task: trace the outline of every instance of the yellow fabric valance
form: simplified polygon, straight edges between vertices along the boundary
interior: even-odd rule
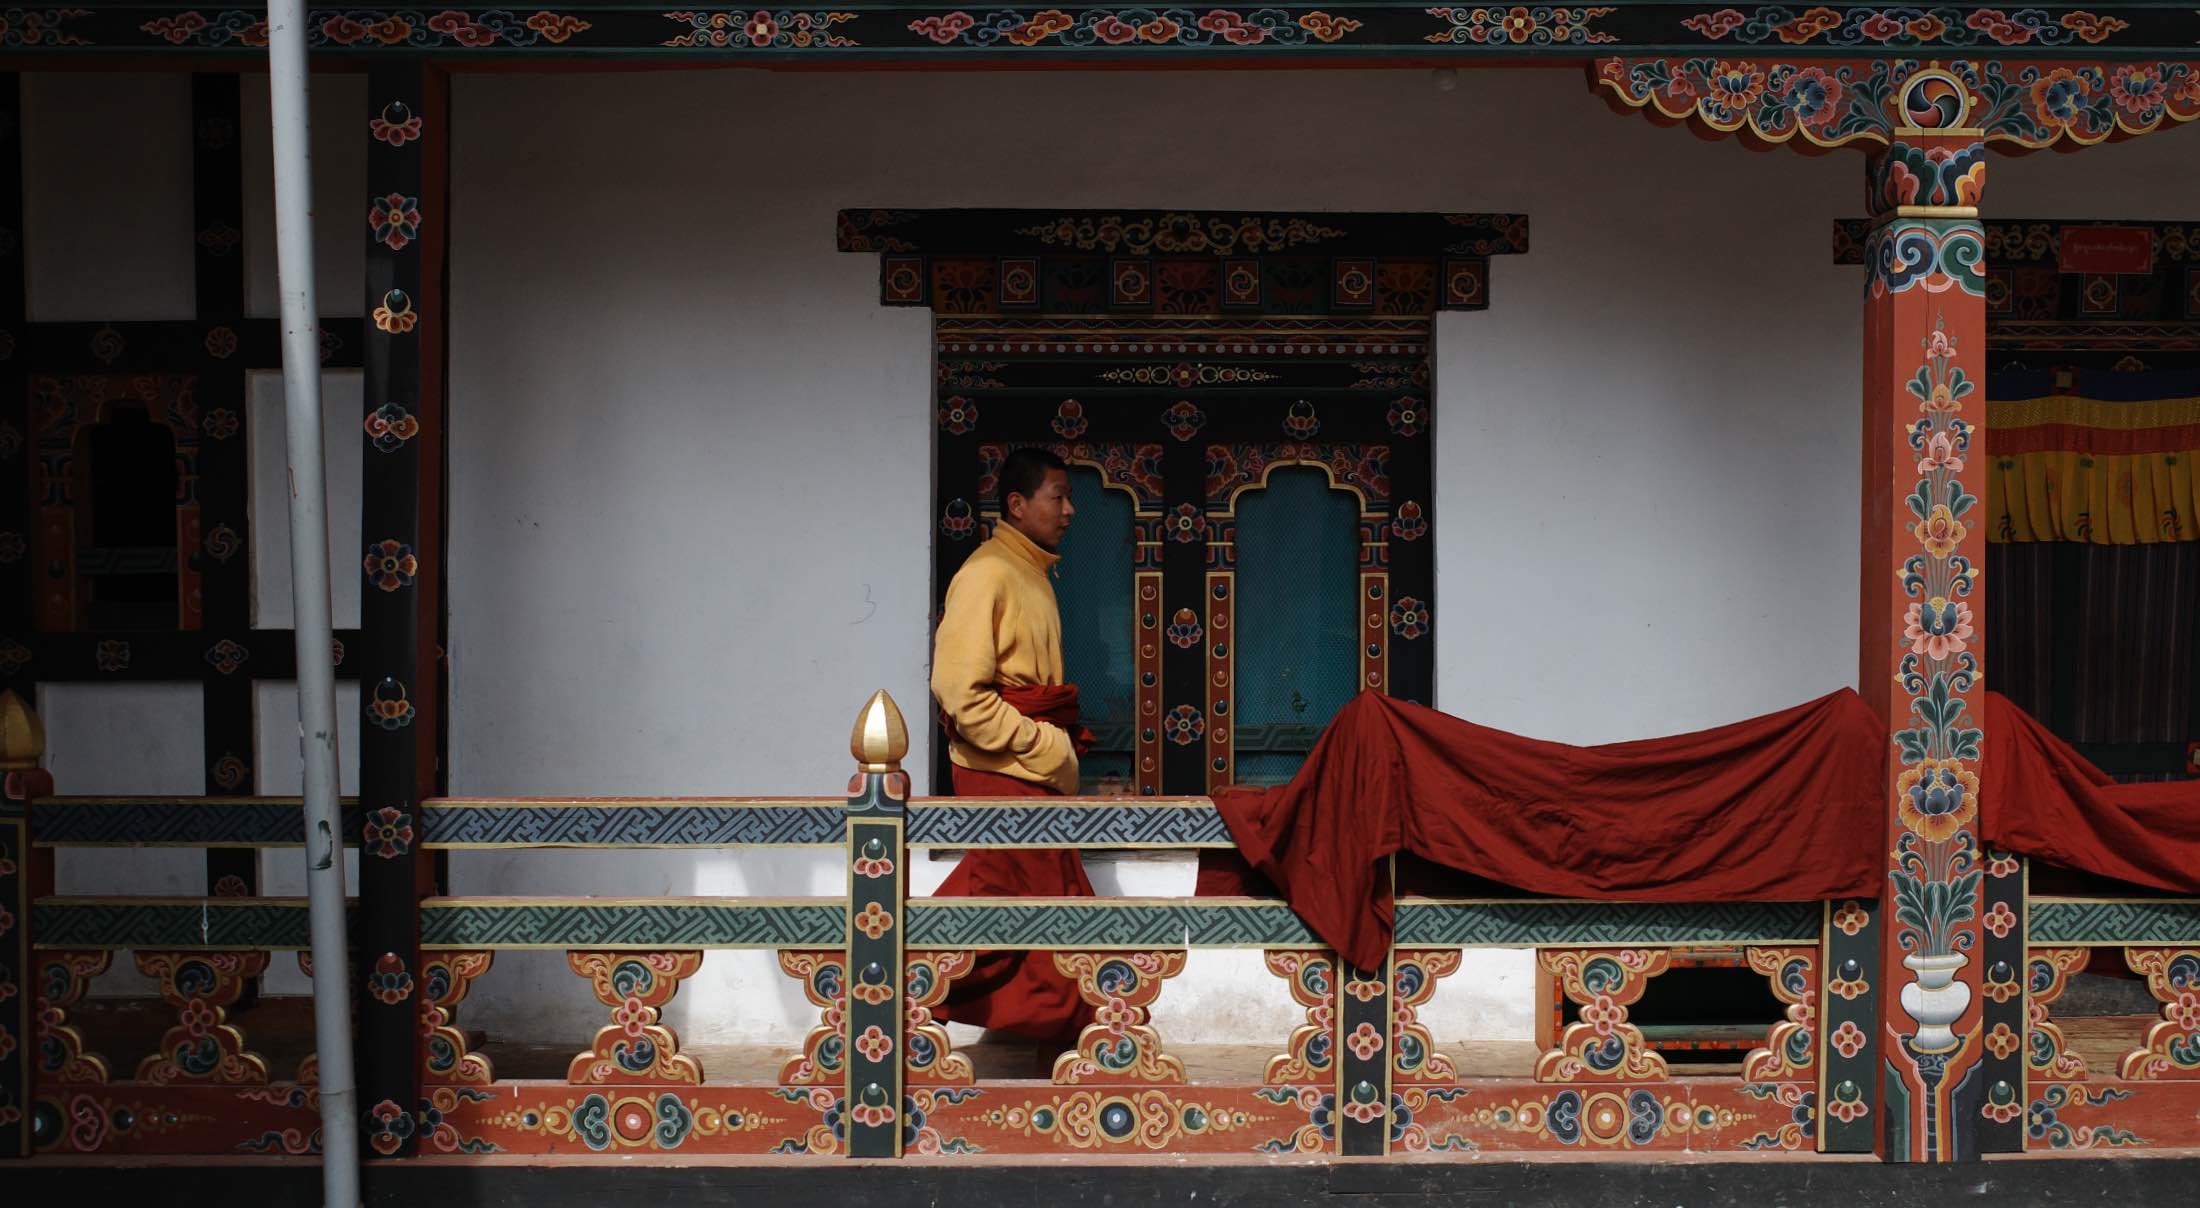
[[[2200,456],[2200,398],[2118,402],[2062,394],[1987,404],[1986,512],[1989,541],[2073,541],[2100,544],[2139,544],[2200,540],[2200,482],[2193,469]]]

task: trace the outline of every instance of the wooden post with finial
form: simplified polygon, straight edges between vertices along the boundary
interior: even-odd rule
[[[903,962],[906,877],[904,810],[910,784],[901,764],[909,745],[903,714],[883,689],[869,699],[855,723],[850,746],[858,766],[846,806],[846,842],[849,868],[846,901],[844,1048],[846,1076],[842,1112],[850,1157],[901,1157],[902,1141],[904,1046]]]
[[[43,726],[35,712],[13,691],[0,692],[0,769],[5,772],[4,792],[0,792],[0,961],[0,987],[8,990],[0,1010],[0,1115],[8,1118],[0,1148],[0,1158],[27,1158],[33,1149],[31,1096],[33,1007],[30,905],[33,898],[53,892],[52,854],[32,852],[30,802],[52,793],[52,779],[39,764],[45,749]]]

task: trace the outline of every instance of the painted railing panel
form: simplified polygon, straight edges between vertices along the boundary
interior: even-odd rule
[[[1868,914],[1859,903],[1655,903],[1528,899],[1399,899],[1394,950],[1381,970],[1347,969],[1282,901],[1250,898],[911,899],[903,873],[912,847],[1227,847],[1227,829],[1208,800],[1098,800],[1048,806],[985,800],[910,800],[890,744],[861,752],[856,795],[844,799],[454,799],[424,803],[412,841],[450,848],[841,847],[852,892],[811,898],[426,898],[417,904],[422,980],[389,959],[366,962],[365,995],[419,996],[424,1047],[419,1106],[372,1105],[366,1135],[373,1152],[553,1152],[824,1155],[1181,1153],[1370,1154],[1458,1151],[1852,1151],[1869,1145],[1880,1105],[1865,1070],[1876,1013],[1859,954],[1870,955]],[[40,1151],[91,1153],[313,1152],[316,1060],[278,1070],[254,1048],[234,999],[275,953],[308,946],[307,908],[301,899],[44,897],[29,904],[37,1027],[29,1136]],[[2200,1146],[2200,900],[2032,898],[2008,914],[1987,920],[2034,947],[2022,972],[1989,972],[1984,993],[2022,1026],[1994,1030],[1985,1043],[2021,1046],[2024,1085],[1977,1101],[1989,1121],[2021,1121],[2032,1149]],[[1100,1014],[1039,1083],[979,1081],[933,1014],[979,952],[1044,949]],[[1522,1077],[1462,1077],[1418,1015],[1468,947],[1528,947],[1561,978],[1581,1017]],[[661,1010],[716,949],[773,949],[821,1015],[769,1084],[710,1084]],[[1304,1015],[1256,1080],[1191,1083],[1149,1012],[1192,949],[1258,949]],[[1784,1007],[1736,1078],[1674,1078],[1626,1017],[1675,950],[1741,946]],[[501,1080],[457,1013],[498,950],[558,950],[611,1016],[570,1060],[564,1087]],[[35,847],[173,845],[280,846],[297,842],[294,799],[38,799],[29,813]],[[2112,1068],[2091,1072],[2068,1051],[2050,1011],[2068,974],[2098,947],[2116,947],[2161,1003],[2161,1017]],[[153,1053],[101,1053],[76,1022],[90,983],[124,951],[159,983],[176,1020]]]

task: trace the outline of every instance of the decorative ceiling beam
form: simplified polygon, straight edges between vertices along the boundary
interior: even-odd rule
[[[1595,55],[1699,55],[1775,47],[1783,56],[1870,58],[2005,52],[2119,61],[2178,57],[2200,43],[2200,10],[2139,3],[2026,7],[1665,3],[1620,0],[1598,5],[1430,5],[1358,0],[1248,7],[1089,5],[976,6],[887,0],[810,9],[639,7],[628,2],[508,6],[328,7],[313,9],[309,38],[317,53],[587,63],[618,59],[862,65],[898,61],[1032,64],[1037,62],[1438,64],[1530,59],[1586,60]],[[157,3],[9,10],[0,48],[26,59],[139,53],[194,56],[250,54],[266,45],[264,8]]]

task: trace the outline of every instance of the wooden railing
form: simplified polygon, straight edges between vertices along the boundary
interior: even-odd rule
[[[429,897],[418,902],[419,965],[358,952],[357,992],[382,1003],[412,1001],[420,1016],[418,1103],[369,1105],[369,1152],[629,1152],[875,1156],[976,1153],[1251,1152],[1358,1155],[1447,1150],[1735,1150],[1870,1152],[1878,1113],[1877,944],[1870,910],[1842,902],[1660,904],[1537,899],[1401,900],[1384,969],[1345,966],[1279,901],[1254,898],[913,898],[907,875],[913,847],[1229,848],[1229,835],[1207,799],[1083,798],[1057,802],[907,798],[899,715],[881,694],[857,727],[858,776],[845,799],[443,799],[410,816],[350,806],[347,836],[371,860],[426,849],[839,849],[849,869],[846,893],[820,897]],[[51,894],[51,848],[94,845],[282,846],[300,841],[294,798],[55,798],[35,771],[10,777],[6,868],[16,967],[31,973],[11,1052],[30,1066],[26,1145],[42,1153],[306,1153],[318,1145],[314,1061],[273,1069],[229,1011],[276,954],[307,948],[306,903],[290,898],[83,897]],[[2030,1148],[2200,1145],[2200,901],[2019,898],[2020,910],[1984,925],[2025,937],[2028,967],[1987,969],[1986,996],[2023,1005],[2024,1034],[1981,1027],[1980,1044],[2023,1047],[2024,1086],[1956,1096],[1962,1109],[2026,1122]],[[980,1082],[932,1012],[981,951],[1046,950],[1098,1014],[1043,1081]],[[1472,947],[1530,948],[1579,1009],[1577,1019],[1518,1077],[1463,1077],[1433,1042],[1419,1014]],[[1256,949],[1304,1015],[1254,1079],[1194,1083],[1153,1024],[1149,1010],[1193,950]],[[711,1082],[661,1012],[713,949],[770,950],[819,1012],[816,1024],[766,1081]],[[1738,947],[1785,1008],[1735,1076],[1677,1077],[1627,1016],[1676,949]],[[501,1079],[458,1018],[469,989],[503,950],[556,949],[605,1005],[607,1021],[556,1082]],[[2089,1070],[2062,1038],[2051,1007],[2088,950],[2119,947],[2163,1005],[2162,1022],[2112,1070]],[[175,1020],[147,1054],[102,1054],[77,1025],[88,986],[123,950],[157,985]]]

